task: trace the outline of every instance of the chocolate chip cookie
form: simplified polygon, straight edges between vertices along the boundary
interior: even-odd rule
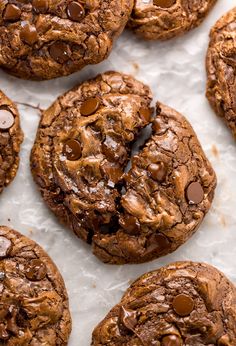
[[[92,346],[110,345],[115,346],[141,346],[145,345],[166,346],[202,346],[206,345],[229,346],[236,345],[236,288],[223,274],[213,267],[207,264],[190,262],[177,262],[152,272],[145,274],[132,284],[123,297],[120,303],[115,306],[94,330],[92,340]]]
[[[19,156],[20,146],[23,140],[23,134],[20,125],[19,113],[16,107],[10,99],[0,91],[0,192],[13,180],[17,172],[19,163]]]
[[[133,6],[133,0],[56,0],[52,1],[46,0],[1,0],[0,5],[0,40],[1,44],[0,57],[0,66],[10,73],[18,77],[25,79],[43,80],[68,75],[80,69],[89,64],[95,64],[100,62],[106,58],[111,50],[113,42],[121,33],[127,22]]]
[[[104,262],[117,264],[145,262],[174,251],[192,235],[210,207],[216,183],[214,171],[205,156],[195,134],[186,119],[175,111],[164,105],[158,104],[156,118],[152,120],[151,97],[150,89],[130,76],[114,72],[107,72],[90,81],[85,82],[62,96],[47,110],[43,113],[31,157],[31,168],[34,179],[38,185],[44,199],[53,212],[82,239],[92,245],[94,254]],[[152,134],[143,146],[139,153],[132,158],[130,169],[127,173],[127,165],[130,160],[132,145],[143,128],[152,122]]]
[[[211,105],[217,114],[224,119],[236,139],[236,58],[236,7],[221,18],[212,29],[210,35],[210,42],[207,55],[207,72],[208,78],[206,95]]]
[[[144,0],[135,0],[135,3],[128,26],[137,34],[143,38],[149,40],[163,40],[178,36],[200,25],[211,9],[217,0]]]
[[[71,321],[68,304],[68,298],[63,280],[55,265],[41,247],[31,240],[17,232],[4,226],[0,226],[0,290],[1,294],[0,299],[0,345],[15,346],[35,345],[56,346],[62,346],[67,344],[71,328]]]

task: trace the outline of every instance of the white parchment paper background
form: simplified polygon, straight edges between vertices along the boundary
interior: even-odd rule
[[[164,258],[142,265],[108,266],[98,261],[92,254],[88,246],[59,224],[43,203],[30,174],[29,165],[29,157],[40,115],[37,111],[25,106],[19,106],[25,138],[22,148],[20,168],[16,178],[0,197],[0,223],[14,228],[35,240],[47,251],[59,268],[65,280],[69,294],[73,323],[73,331],[68,346],[90,346],[91,333],[93,329],[114,304],[118,302],[130,282],[143,273],[176,260],[188,260],[205,261],[218,267],[232,280],[236,283],[236,145],[229,131],[220,120],[213,114],[204,95],[205,91],[205,56],[208,43],[208,34],[211,27],[222,14],[236,5],[236,0],[218,0],[217,5],[202,25],[185,36],[164,43],[145,42],[136,38],[129,32],[125,32],[117,42],[109,59],[99,65],[85,68],[83,71],[68,77],[46,82],[34,82],[19,80],[0,71],[0,88],[16,102],[24,102],[46,108],[54,101],[56,97],[79,82],[100,72],[112,69],[129,73],[150,85],[153,91],[155,100],[159,100],[173,107],[184,114],[191,122],[218,176],[218,187],[212,208],[197,233],[176,252]]]

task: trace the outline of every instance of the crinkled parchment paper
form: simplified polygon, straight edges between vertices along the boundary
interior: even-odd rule
[[[92,330],[114,304],[118,302],[130,282],[143,273],[176,260],[188,260],[205,261],[219,268],[232,280],[236,283],[236,178],[236,144],[232,138],[230,132],[211,110],[205,97],[205,56],[208,43],[208,34],[211,27],[222,14],[236,5],[236,0],[218,0],[218,3],[202,25],[184,36],[167,42],[145,42],[136,38],[129,32],[125,32],[117,42],[109,59],[99,65],[85,68],[83,71],[68,77],[44,82],[22,81],[0,71],[0,88],[16,102],[26,103],[46,109],[57,96],[81,81],[100,72],[113,69],[129,73],[150,85],[153,91],[155,100],[159,100],[173,107],[184,114],[191,122],[218,176],[218,186],[213,206],[196,234],[176,252],[163,258],[142,265],[108,266],[98,261],[92,254],[89,246],[78,239],[69,231],[59,224],[43,203],[30,174],[29,157],[40,115],[38,111],[23,105],[19,105],[20,114],[25,137],[21,153],[20,169],[14,181],[0,196],[0,223],[14,228],[35,240],[47,251],[59,268],[65,280],[70,299],[70,304],[73,320],[73,331],[68,346],[86,346],[90,344]]]

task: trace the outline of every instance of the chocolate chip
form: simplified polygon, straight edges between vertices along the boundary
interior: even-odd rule
[[[6,130],[12,127],[15,121],[14,117],[10,111],[4,109],[0,109],[0,129],[5,130]]]
[[[70,59],[70,55],[71,53],[68,44],[67,44],[64,42],[55,42],[49,47],[49,51],[50,55],[53,59],[59,63],[64,63]]]
[[[68,16],[71,20],[79,22],[80,21],[84,18],[85,14],[85,12],[84,7],[80,3],[73,1],[67,6],[67,14]]]
[[[119,182],[120,181],[123,174],[123,172],[120,167],[121,166],[110,163],[106,162],[102,165],[102,169],[105,174],[109,180],[115,184]]]
[[[139,110],[139,114],[142,119],[146,122],[149,122],[151,118],[152,113],[152,109],[148,108],[141,107]]]
[[[46,275],[47,271],[45,264],[41,261],[37,259],[33,259],[26,265],[25,270],[25,274],[28,279],[34,281],[38,281],[44,279]]]
[[[20,8],[13,4],[8,4],[6,7],[5,12],[3,17],[5,20],[12,21],[18,20],[21,16],[21,12]]]
[[[98,109],[100,105],[100,100],[96,97],[92,98],[90,98],[84,101],[81,106],[80,108],[80,112],[82,116],[88,116],[94,114]]]
[[[163,182],[164,181],[166,177],[167,171],[165,164],[162,162],[157,162],[159,163],[151,164],[148,166],[148,170],[150,174],[153,179],[159,182]]]
[[[149,253],[153,253],[151,252],[155,251],[159,253],[162,253],[167,249],[170,247],[170,243],[167,237],[164,235],[160,233],[156,233],[158,234],[152,234],[149,238],[147,242],[147,248],[145,252],[145,256],[146,255]]]
[[[30,45],[32,45],[38,41],[38,34],[35,26],[30,24],[26,22],[21,22],[22,28],[20,32],[20,36],[21,40]]]
[[[172,6],[176,3],[176,0],[153,0],[153,4],[160,7],[164,8],[168,8]]]
[[[7,238],[3,236],[0,236],[0,258],[2,258],[7,257],[7,256],[9,253],[12,247],[12,245],[11,241]]]
[[[63,149],[63,153],[66,157],[67,159],[71,161],[75,161],[79,159],[80,159],[82,152],[80,143],[77,140],[73,139],[69,139],[64,145]]]
[[[123,229],[124,228],[127,233],[135,234],[139,233],[140,229],[140,225],[137,219],[132,215],[127,214],[127,215],[124,216],[120,222]]]
[[[123,164],[126,160],[127,156],[127,152],[124,146],[118,143],[116,140],[109,136],[106,136],[106,138],[102,145],[102,151],[103,153],[109,161],[113,161],[118,162],[121,164]]]
[[[168,335],[164,337],[163,338],[161,344],[161,346],[182,346],[182,342],[180,338],[178,336],[174,335]]]
[[[193,182],[189,184],[186,191],[186,196],[189,202],[189,204],[198,204],[202,202],[204,198],[204,191],[201,184],[198,182]]]
[[[120,311],[120,317],[119,315],[120,320],[126,328],[132,331],[133,331],[135,327],[137,324],[136,312],[125,308],[122,305]]]
[[[48,0],[33,0],[32,3],[33,8],[36,12],[40,12],[45,13],[48,9]]]
[[[189,296],[185,294],[178,294],[174,299],[172,304],[175,311],[178,315],[183,317],[187,316],[193,311],[194,307],[194,303],[193,299]]]
[[[228,335],[226,334],[224,335],[217,341],[217,345],[220,346],[232,346],[232,344]]]

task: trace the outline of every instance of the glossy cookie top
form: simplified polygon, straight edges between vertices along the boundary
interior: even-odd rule
[[[67,344],[71,328],[71,322],[68,304],[68,299],[63,280],[55,265],[41,247],[31,240],[17,232],[1,225],[0,230],[0,338],[0,344],[12,346],[39,345],[55,346],[58,345],[62,346]]]
[[[210,42],[207,55],[207,76],[208,74],[207,90],[206,94],[210,103],[217,114],[223,118],[236,139],[236,58],[236,7],[223,16],[219,20],[212,29],[210,35]]]
[[[19,114],[16,107],[10,99],[0,91],[0,191],[11,182],[14,178],[18,169],[19,161],[19,152],[21,143],[23,139],[23,134],[21,129],[20,124]]]
[[[70,74],[80,69],[89,64],[95,64],[105,59],[108,55],[112,47],[113,40],[118,36],[125,26],[131,11],[133,4],[133,0],[74,0],[12,0],[14,1],[0,0],[0,39],[1,43],[0,60],[0,67],[5,69],[10,73],[24,79],[49,79]]]
[[[186,345],[197,346],[211,345],[220,346],[232,346],[236,344],[236,290],[232,283],[218,270],[206,264],[189,262],[177,262],[152,272],[145,274],[132,284],[123,297],[120,303],[115,306],[95,329],[93,333],[92,346],[110,345],[115,346],[141,346],[145,345],[168,346],[182,346]]]
[[[128,25],[135,33],[144,38],[150,40],[157,40],[161,39],[163,40],[178,36],[196,27],[201,23],[212,7],[215,4],[216,0],[135,0],[134,8]]]
[[[150,89],[130,76],[114,72],[108,72],[84,83],[63,95],[43,114],[31,156],[31,167],[34,178],[39,187],[44,199],[53,212],[81,238],[91,244],[95,255],[105,262],[112,263],[135,263],[148,261],[173,251],[190,237],[200,223],[210,207],[216,183],[215,174],[204,154],[194,132],[185,118],[173,110],[163,105],[157,106],[157,118],[152,122],[151,95]],[[132,145],[140,134],[140,130],[153,122],[152,133],[139,152],[131,160],[131,169],[127,166],[130,161]]]

